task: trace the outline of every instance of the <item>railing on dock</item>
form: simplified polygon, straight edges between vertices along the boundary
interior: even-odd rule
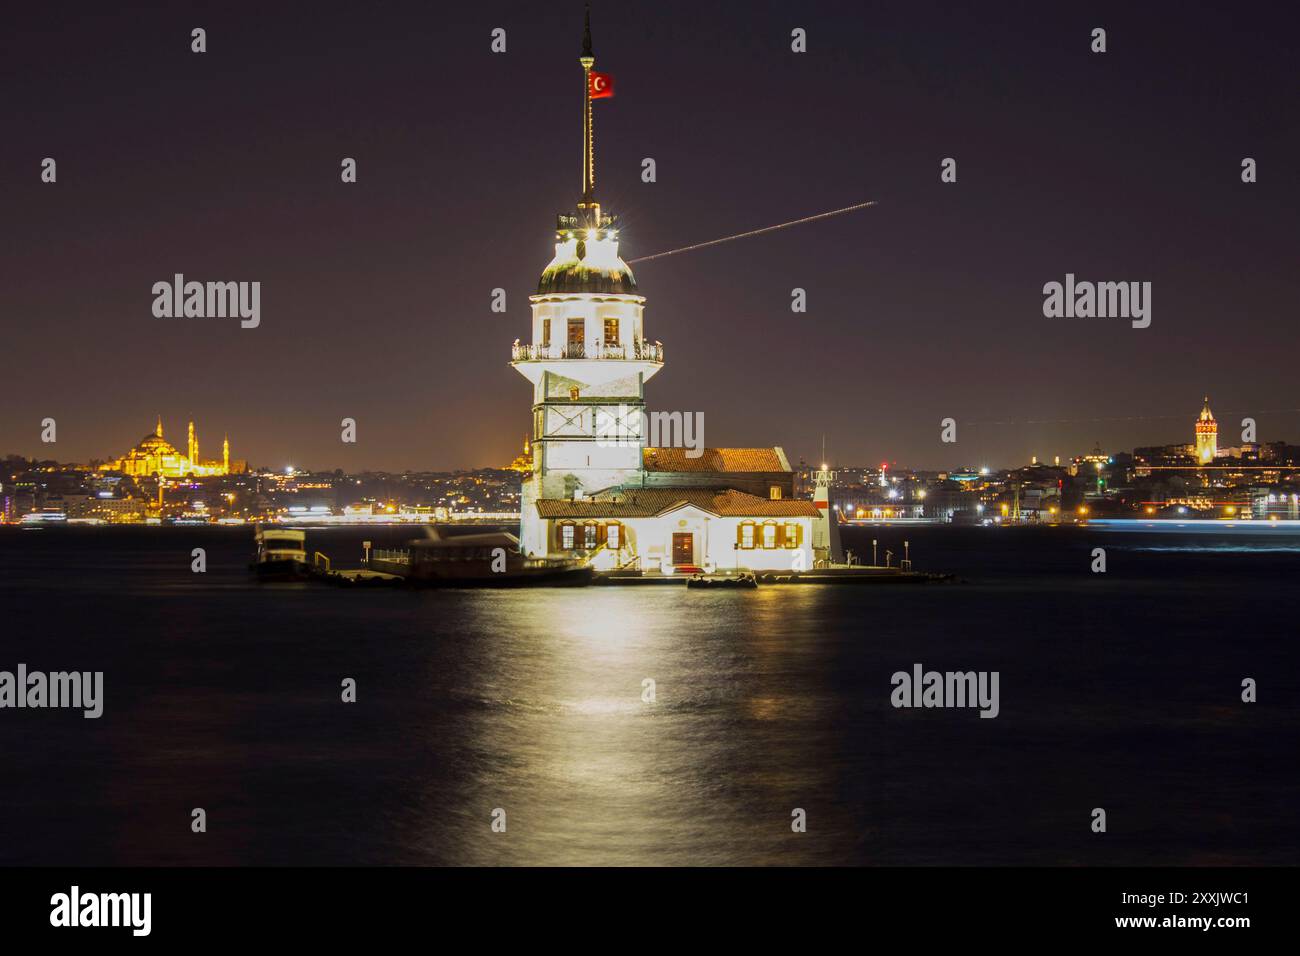
[[[371,555],[371,561],[385,561],[393,563],[410,564],[410,554],[409,550],[401,549],[374,549]]]

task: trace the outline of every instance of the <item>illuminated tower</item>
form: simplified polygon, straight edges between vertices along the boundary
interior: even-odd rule
[[[163,438],[163,427],[160,414],[157,419],[156,431],[155,434],[157,438]]]
[[[1217,423],[1208,404],[1208,396],[1205,396],[1203,408],[1195,424],[1196,448],[1197,461],[1202,464],[1211,464],[1217,456]]]
[[[197,465],[198,461],[198,447],[193,420],[188,425],[187,456],[192,466]]]
[[[644,296],[639,295],[634,275],[618,253],[618,222],[604,213],[595,197],[592,95],[593,56],[588,11],[579,61],[583,71],[582,190],[575,215],[557,215],[554,254],[531,297],[532,343],[513,346],[512,365],[533,384],[532,468],[523,486],[521,540],[524,552],[546,553],[545,531],[534,504],[540,499],[577,499],[640,478],[644,440],[644,383],[663,367],[662,345],[643,339]]]
[[[223,474],[230,474],[229,457],[229,447],[228,434],[223,439]]]

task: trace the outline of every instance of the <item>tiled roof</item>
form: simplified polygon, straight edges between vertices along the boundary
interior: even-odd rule
[[[781,448],[705,448],[698,457],[688,457],[689,448],[644,448],[643,453],[643,465],[645,470],[655,472],[744,472],[759,473],[790,472],[791,468]]]
[[[565,499],[540,499],[535,503],[541,518],[620,518],[651,517],[665,513],[683,505],[691,505],[718,516],[741,517],[817,517],[818,511],[812,501],[797,499],[767,499],[730,489],[720,491],[694,488],[649,488],[623,492],[607,497],[577,501]]]

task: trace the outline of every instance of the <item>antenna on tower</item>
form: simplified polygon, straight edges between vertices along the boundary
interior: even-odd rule
[[[590,25],[590,3],[586,4],[584,18],[583,52],[579,59],[583,69],[583,156],[582,193],[579,209],[587,215],[589,226],[600,228],[600,210],[594,196],[594,144],[593,113],[591,97],[591,73],[594,62]]]

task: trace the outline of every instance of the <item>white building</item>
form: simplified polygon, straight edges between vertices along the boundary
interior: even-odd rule
[[[532,343],[513,345],[512,364],[533,386],[533,470],[523,483],[520,544],[526,555],[588,555],[597,568],[639,568],[646,571],[813,568],[813,525],[821,513],[810,501],[793,499],[793,472],[781,448],[705,449],[694,458],[685,449],[646,447],[645,385],[664,365],[663,346],[644,335],[645,302],[629,266],[619,257],[618,224],[595,200],[591,86],[592,53],[588,22],[581,62],[584,78],[582,193],[575,215],[557,216],[554,257],[544,270],[532,297]]]

